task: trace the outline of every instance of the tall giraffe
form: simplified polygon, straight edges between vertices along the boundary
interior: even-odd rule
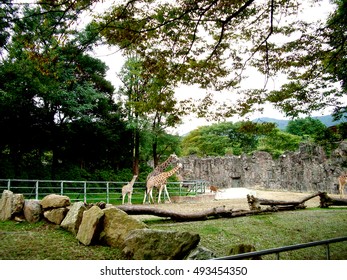
[[[154,204],[154,200],[152,195],[152,191],[154,187],[158,188],[159,192],[158,197],[158,203],[160,203],[161,194],[163,190],[164,190],[168,198],[169,202],[171,202],[166,186],[167,182],[167,179],[174,174],[181,168],[182,168],[182,164],[178,163],[176,167],[169,171],[160,173],[160,174],[149,178],[146,184],[146,189],[143,204],[147,201],[146,200],[148,195],[149,200],[149,204],[152,201]]]
[[[131,204],[131,198],[133,191],[133,186],[136,179],[138,175],[134,175],[132,179],[128,184],[123,186],[122,189],[122,204],[124,204],[125,198],[127,194],[128,196],[128,203]]]
[[[170,163],[174,163],[178,161],[179,161],[179,159],[176,154],[171,154],[167,159],[167,160],[160,164],[161,165],[156,166],[154,170],[150,173],[148,175],[146,181],[148,181],[150,177],[152,177],[156,176],[165,171],[168,166],[172,164]]]
[[[343,198],[344,194],[344,189],[347,182],[347,173],[344,174],[338,177],[339,189],[340,198]]]

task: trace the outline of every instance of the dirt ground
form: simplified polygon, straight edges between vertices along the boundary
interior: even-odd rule
[[[200,211],[202,211],[216,207],[223,206],[227,209],[238,210],[250,210],[247,202],[247,198],[246,196],[243,198],[221,199],[220,200],[212,199],[207,201],[199,202],[190,202],[170,203],[152,204],[152,206],[161,209],[165,209],[181,213],[190,213]],[[251,191],[256,197],[266,199],[272,200],[293,201],[299,201],[304,198],[312,194],[312,193],[281,192],[279,191],[253,190]],[[320,202],[319,197],[315,197],[305,202],[306,208],[314,207],[318,207]],[[330,196],[335,197],[335,194]]]

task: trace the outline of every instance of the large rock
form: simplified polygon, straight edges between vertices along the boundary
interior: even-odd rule
[[[216,258],[216,255],[210,250],[202,246],[197,246],[196,248],[192,250],[186,259],[189,260],[208,260],[214,258]]]
[[[42,208],[39,200],[25,200],[24,206],[23,210],[25,219],[30,223],[34,223],[39,221],[41,219],[42,215]]]
[[[168,231],[145,229],[140,229],[131,231],[124,243],[123,252],[126,258],[140,260],[180,260],[185,258],[193,248],[194,250],[200,241],[200,236],[197,234],[192,234],[188,232],[182,232]]]
[[[1,221],[10,220],[13,216],[21,214],[22,211],[24,206],[24,196],[21,194],[15,194],[11,191],[7,190],[3,190],[2,196],[0,200],[0,219]]]
[[[61,223],[60,225],[65,229],[71,232],[75,235],[77,235],[79,227],[81,223],[83,215],[83,213],[86,209],[84,202],[77,202],[72,205],[64,219]]]
[[[68,211],[68,209],[64,207],[60,208],[56,208],[45,211],[44,212],[44,217],[49,221],[58,225],[60,225],[63,220],[65,217]]]
[[[22,214],[24,206],[25,200],[23,194],[13,194],[12,200],[11,215],[17,215]]]
[[[11,212],[12,204],[13,192],[12,192],[8,190],[4,190],[2,194],[2,196],[0,200],[0,219],[1,221],[10,220],[12,215]]]
[[[81,223],[76,237],[81,243],[85,245],[89,245],[95,241],[98,237],[100,232],[99,225],[101,219],[104,215],[104,212],[97,206],[92,206],[91,208],[83,212],[82,222]]]
[[[46,196],[41,200],[41,204],[42,208],[46,209],[49,208],[57,208],[66,207],[70,205],[70,199],[68,196],[53,194],[51,194]]]
[[[143,229],[148,227],[144,223],[135,219],[127,214],[123,211],[117,208],[113,207],[114,208],[108,208],[104,209],[103,230],[100,235],[100,240],[108,245],[112,247],[121,247],[130,231],[137,229]]]
[[[238,244],[234,246],[230,249],[229,255],[236,255],[251,252],[255,252],[256,250],[254,245],[248,244]],[[251,260],[259,260],[263,259],[259,256],[257,257],[248,258]]]

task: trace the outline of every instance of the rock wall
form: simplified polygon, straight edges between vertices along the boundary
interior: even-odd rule
[[[193,156],[181,158],[183,166],[183,174],[188,174],[183,180],[198,180],[200,179],[208,181],[211,185],[215,185],[221,188],[239,187],[254,188],[258,188],[272,190],[282,190],[302,192],[308,192],[323,191],[329,193],[338,193],[338,187],[337,178],[343,172],[347,170],[347,141],[341,143],[337,149],[332,152],[329,158],[321,147],[311,144],[302,144],[297,152],[286,152],[277,159],[273,159],[269,153],[257,151],[250,156],[245,155],[239,156],[214,157],[200,158]]]

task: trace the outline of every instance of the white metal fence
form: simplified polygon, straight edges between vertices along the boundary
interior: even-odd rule
[[[116,204],[121,202],[121,188],[129,182],[99,181],[81,181],[59,180],[40,180],[18,179],[0,179],[0,189],[1,193],[6,189],[16,193],[22,193],[26,199],[40,199],[49,194],[54,193],[69,196],[72,201],[83,201],[87,203],[102,201],[109,203]],[[201,180],[192,180],[194,181],[174,182],[168,182],[167,187],[170,195],[180,195],[178,196],[192,195],[204,193],[208,182]],[[142,203],[145,190],[145,182],[135,182],[132,198],[133,203]]]

